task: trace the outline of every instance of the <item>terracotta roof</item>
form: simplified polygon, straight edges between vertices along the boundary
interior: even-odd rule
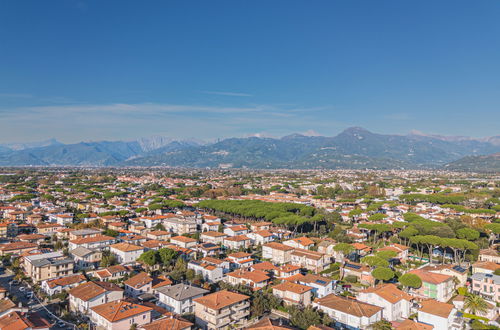
[[[266,281],[270,279],[270,277],[265,273],[261,271],[255,270],[257,271],[248,271],[240,269],[239,269],[227,274],[227,276],[231,276],[231,277],[247,279],[253,282],[257,283]]]
[[[103,235],[98,235],[91,237],[86,237],[72,240],[69,242],[76,244],[82,244],[99,242],[111,240],[115,240],[114,238],[109,236]]]
[[[416,275],[424,282],[435,284],[439,284],[447,281],[453,278],[452,276],[441,274],[431,272],[418,269],[416,269],[409,272]]]
[[[117,322],[121,320],[136,316],[145,313],[152,311],[152,308],[141,305],[123,301],[115,301],[96,306],[91,308],[93,311],[106,319],[110,322]]]
[[[218,310],[223,308],[251,298],[248,296],[232,292],[226,290],[222,290],[199,298],[194,299],[193,301],[211,309]]]
[[[229,257],[239,259],[243,258],[247,258],[251,257],[251,255],[250,253],[240,252],[235,252],[237,253],[232,253],[227,256]]]
[[[251,239],[244,235],[238,235],[236,236],[225,238],[225,241],[232,241],[237,242],[248,241]]]
[[[361,302],[354,299],[337,296],[333,294],[331,294],[322,298],[316,299],[314,302],[324,307],[340,311],[354,316],[361,317],[370,317],[379,312],[384,308],[373,305]]]
[[[189,237],[181,236],[175,236],[170,239],[171,241],[174,240],[185,243],[188,243],[197,242],[197,240]]]
[[[7,314],[0,318],[0,329],[5,330],[15,330],[28,329],[45,328],[49,328],[51,324],[37,313],[33,313],[30,315],[15,311]]]
[[[140,288],[147,284],[152,282],[153,280],[147,273],[143,272],[142,272],[125,281],[124,284],[134,288]]]
[[[180,330],[190,328],[195,325],[188,321],[181,318],[165,317],[166,318],[159,319],[155,321],[145,325],[140,326],[141,329],[148,330]]]
[[[286,281],[272,287],[274,289],[281,291],[287,291],[299,294],[301,294],[312,290],[312,288],[311,287]]]
[[[274,235],[269,231],[267,230],[258,230],[260,231],[255,231],[254,234],[264,237],[269,237]]]
[[[396,322],[393,322],[393,324],[394,329],[399,330],[432,330],[433,326],[415,321],[407,319],[402,322],[398,324],[394,324]]]
[[[85,276],[81,274],[76,274],[78,275],[73,275],[55,279],[47,281],[47,285],[51,288],[53,288],[57,286],[65,286],[75,284],[86,280]]]
[[[394,284],[389,283],[381,285],[375,287],[371,287],[360,292],[369,293],[373,293],[392,304],[396,303],[404,299],[405,300],[409,301],[413,298],[403,291],[399,290]]]
[[[255,270],[266,271],[277,271],[279,268],[271,263],[271,262],[266,261],[264,262],[258,263],[251,266],[251,268]]]
[[[220,232],[210,231],[205,232],[201,233],[202,237],[204,234],[204,236],[217,237],[227,236],[228,235]]]
[[[124,252],[129,252],[134,251],[143,250],[143,247],[137,245],[121,242],[123,243],[119,243],[111,245],[110,248],[111,248]]]
[[[448,318],[451,312],[454,308],[454,305],[441,302],[437,301],[433,299],[429,299],[421,302],[422,307],[419,310],[419,311],[438,316],[444,318]]]
[[[472,265],[473,268],[478,268],[485,269],[489,270],[494,271],[500,268],[500,265],[496,263],[488,261],[478,261],[473,264]]]
[[[69,294],[83,301],[87,301],[104,293],[110,291],[124,291],[116,285],[110,283],[104,282],[87,282],[69,290]]]
[[[314,245],[314,242],[310,239],[307,237],[301,237],[293,239],[296,242],[304,246]]]
[[[265,330],[283,330],[294,329],[292,328],[280,325],[276,325],[277,321],[273,321],[269,317],[265,318],[264,318],[258,322],[248,327],[244,328],[244,329]]]
[[[280,243],[275,242],[271,242],[263,245],[264,247],[268,247],[273,249],[285,251],[289,251],[294,250],[294,248]]]
[[[23,249],[36,248],[37,246],[37,244],[35,243],[23,242],[14,242],[12,243],[4,244],[0,246],[0,250],[5,251],[16,250]]]

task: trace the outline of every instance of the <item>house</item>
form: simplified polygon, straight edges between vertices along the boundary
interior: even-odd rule
[[[152,293],[152,288],[153,278],[144,272],[135,275],[125,281],[124,280],[125,295],[135,298],[145,293]]]
[[[278,320],[273,320],[269,317],[265,317],[256,323],[244,328],[246,330],[286,330],[293,329],[293,328],[286,326],[282,325],[281,318],[278,322]],[[311,327],[307,329],[310,330],[324,330],[322,329],[311,329]]]
[[[94,272],[94,276],[98,278],[99,280],[104,281],[116,280],[121,278],[126,274],[130,272],[129,268],[126,267],[122,265],[115,265],[105,268],[105,269]]]
[[[226,290],[222,290],[199,298],[194,299],[195,309],[195,322],[197,326],[204,330],[224,330],[229,329],[230,326],[236,327],[240,324],[245,322],[250,312],[250,307],[249,296],[244,295],[232,292]]]
[[[204,280],[208,282],[213,283],[217,282],[223,279],[223,268],[214,265],[207,262],[191,260],[187,265],[188,269],[193,269],[196,274],[201,274]]]
[[[287,264],[279,267],[276,273],[276,277],[282,279],[287,278],[300,274],[300,271],[301,267],[295,265]]]
[[[434,328],[433,326],[423,323],[421,323],[415,320],[406,319],[406,320],[397,324],[393,324],[395,330],[433,330]]]
[[[314,241],[307,237],[298,237],[300,238],[296,238],[289,240],[283,242],[284,245],[290,246],[297,249],[303,249],[308,250],[313,247],[314,247]]]
[[[69,275],[74,273],[74,263],[73,259],[65,256],[61,252],[57,251],[57,252],[44,253],[27,256],[23,258],[23,267],[27,276],[34,280],[35,282],[39,282],[50,279]]]
[[[164,317],[147,324],[138,327],[139,330],[191,330],[194,324],[182,318],[178,317]]]
[[[272,223],[270,222],[255,222],[250,224],[250,229],[255,232],[257,231],[268,230],[271,228]]]
[[[110,236],[102,235],[95,235],[97,236],[87,237],[81,238],[69,241],[69,250],[73,250],[81,246],[90,249],[108,249],[110,245],[114,244],[116,241],[116,239]]]
[[[319,252],[301,249],[296,248],[291,254],[291,263],[314,272],[320,272],[327,268],[331,262],[330,258],[326,255]]]
[[[200,236],[200,240],[203,242],[207,242],[215,244],[222,244],[224,240],[224,239],[228,237],[227,234],[222,233],[213,231],[210,231],[206,232],[202,232]]]
[[[418,321],[427,324],[432,325],[436,329],[441,329],[458,330],[462,329],[464,320],[462,316],[458,314],[456,308],[451,304],[436,301],[432,299],[421,302],[421,307],[418,311]]]
[[[383,308],[346,297],[337,296],[333,294],[317,299],[313,302],[313,306],[321,310],[331,318],[332,318],[338,327],[350,327],[350,329],[366,329],[374,323],[382,319],[382,312]]]
[[[314,296],[320,298],[328,295],[333,293],[334,286],[334,282],[332,279],[317,275],[309,273],[305,275],[299,274],[286,278],[286,280],[310,287]]]
[[[87,282],[73,288],[69,292],[69,305],[71,311],[86,314],[89,312],[90,308],[110,302],[123,299],[123,289],[114,284],[106,282]]]
[[[259,231],[255,231],[248,234],[246,235],[249,237],[253,240],[255,245],[261,245],[274,241],[275,237],[273,233],[272,233],[268,230],[257,230]]]
[[[136,245],[127,243],[117,243],[110,246],[110,252],[116,255],[117,259],[119,263],[124,264],[135,262],[144,251],[144,247]]]
[[[488,261],[500,264],[500,255],[497,250],[489,248],[489,249],[481,249],[478,257],[479,261]]]
[[[270,274],[276,275],[278,271],[279,268],[271,263],[267,261],[263,262],[262,262],[254,264],[249,268],[252,270],[256,270]]]
[[[102,258],[102,251],[98,250],[88,249],[84,247],[78,247],[70,251],[70,254],[73,258],[75,263],[75,267],[78,269],[97,268]]]
[[[236,250],[249,248],[252,244],[251,243],[251,239],[245,235],[239,235],[237,236],[231,236],[224,239],[223,242],[224,247],[228,248],[229,249]]]
[[[51,296],[60,292],[68,290],[81,284],[87,281],[84,275],[80,274],[72,275],[49,280],[46,280],[41,283],[41,288],[47,295]]]
[[[412,294],[422,298],[430,298],[435,299],[440,302],[445,302],[449,300],[452,296],[455,288],[455,284],[452,276],[441,274],[431,272],[419,269],[416,269],[409,272],[418,276],[422,281],[422,286],[418,289],[412,289]]]
[[[392,251],[398,254],[394,257],[404,262],[408,259],[409,249],[411,249],[407,246],[401,244],[393,243],[393,244],[378,249],[377,251]]]
[[[23,242],[27,242],[40,244],[41,243],[45,240],[46,236],[41,234],[21,234],[23,235],[19,235],[16,237],[19,241]]]
[[[193,300],[200,297],[209,292],[209,291],[201,288],[180,283],[172,286],[165,286],[154,290],[157,292],[159,299],[157,305],[177,314],[193,313]]]
[[[308,286],[286,281],[272,287],[273,291],[273,295],[283,299],[285,304],[308,306],[311,304],[312,296],[312,288]]]
[[[246,226],[242,225],[235,225],[237,226],[232,226],[224,228],[224,234],[228,235],[229,237],[236,236],[244,235],[248,233],[248,229]]]
[[[146,242],[148,239],[146,236],[130,234],[123,236],[121,236],[121,240],[125,243],[133,244],[136,245],[140,245]]]
[[[170,243],[171,243],[183,248],[194,248],[197,244],[197,240],[189,237],[181,236],[175,236],[170,239]]]
[[[35,249],[39,246],[35,243],[23,242],[11,242],[13,243],[9,243],[0,245],[0,256],[3,256],[8,254],[15,255],[19,255],[25,252],[27,252]]]
[[[371,270],[370,267],[363,265],[359,263],[351,262],[345,262],[341,269],[342,274],[344,278],[348,276],[352,276],[356,277],[359,282],[366,285],[374,285],[375,280],[371,274]]]
[[[429,265],[419,269],[438,274],[448,275],[454,277],[458,280],[458,285],[465,286],[467,281],[468,275],[468,269],[457,265],[450,264],[446,264],[442,265]]]
[[[359,292],[358,297],[359,301],[371,304],[383,308],[382,314],[383,318],[389,321],[394,321],[408,318],[410,315],[411,302],[413,299],[410,295],[400,290],[393,284],[388,283],[374,287],[368,288]]]
[[[163,221],[163,224],[166,229],[171,232],[177,233],[179,235],[185,234],[194,233],[197,231],[197,224],[195,220],[183,219],[181,219],[174,217],[170,218],[168,218]]]
[[[483,273],[476,273],[471,277],[472,281],[472,286],[471,291],[476,294],[478,294],[491,301],[498,303],[500,302],[500,277],[499,275]]]
[[[109,330],[119,330],[130,329],[132,325],[141,326],[151,322],[152,314],[152,308],[145,306],[124,301],[119,300],[102,304],[91,308],[91,313],[90,317],[97,327]]]
[[[201,228],[202,232],[207,231],[218,231],[219,227],[221,224],[221,222],[219,221],[211,221],[203,223]]]
[[[237,268],[245,267],[249,267],[254,264],[254,259],[253,259],[251,254],[250,253],[240,252],[235,252],[237,253],[233,253],[229,254],[227,259]]]
[[[362,230],[358,228],[357,224],[351,228],[346,231],[346,236],[350,237],[354,243],[355,242],[360,243],[367,240],[368,235],[366,230]]]
[[[11,330],[30,330],[34,329],[39,330],[49,330],[51,327],[51,323],[36,312],[28,313],[17,311],[13,311],[1,317],[0,318],[0,329]]]
[[[10,313],[15,312],[29,312],[28,308],[25,308],[21,307],[22,305],[15,304],[13,301],[8,298],[3,297],[0,301],[0,317],[2,317]]]
[[[231,270],[230,263],[228,260],[223,260],[211,257],[205,257],[200,261],[205,262],[214,265],[218,267],[222,268],[224,273],[228,272]]]
[[[76,230],[69,232],[69,239],[72,240],[89,237],[94,237],[99,235],[103,232],[100,230],[90,228],[86,229]]]
[[[254,271],[238,269],[226,275],[225,281],[233,285],[239,285],[239,284],[247,286],[255,290],[261,289],[266,286],[269,282],[270,278],[266,273],[259,271]]]
[[[479,273],[492,274],[498,269],[500,269],[500,264],[495,263],[490,261],[478,261],[473,264],[472,265],[472,274]]]
[[[277,264],[285,264],[291,262],[291,255],[295,248],[279,243],[275,242],[271,242],[263,245],[262,250],[262,255],[263,259],[267,259]]]
[[[198,244],[195,248],[196,251],[201,252],[201,253],[204,257],[209,256],[215,256],[219,255],[221,251],[221,247],[212,243],[200,243],[202,244]]]
[[[162,241],[166,241],[171,237],[171,233],[166,231],[160,230],[156,230],[158,231],[154,231],[148,232],[146,233],[146,237],[150,239],[158,240]]]

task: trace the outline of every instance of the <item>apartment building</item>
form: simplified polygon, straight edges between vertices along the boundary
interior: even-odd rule
[[[110,246],[110,252],[116,255],[118,262],[122,264],[130,263],[135,262],[140,255],[144,252],[144,247],[132,244],[122,242],[120,243],[114,244]]]
[[[56,278],[73,274],[74,267],[74,263],[73,259],[65,256],[60,252],[51,252],[49,253],[45,253],[27,256],[23,260],[23,267],[27,276],[31,278],[36,282],[41,282],[45,280]]]
[[[193,260],[188,263],[188,269],[193,269],[196,274],[200,274],[203,276],[204,280],[213,283],[217,282],[223,279],[223,268],[206,262]]]
[[[312,296],[312,288],[308,286],[303,285],[291,282],[286,281],[272,287],[274,295],[284,300],[284,303],[290,305],[298,305],[307,306],[311,304]]]
[[[228,329],[231,327],[238,327],[245,323],[250,311],[250,307],[249,296],[244,295],[232,292],[226,290],[222,290],[199,298],[194,299],[195,309],[196,325],[205,330],[223,330]]]
[[[152,314],[153,309],[146,306],[123,301],[114,301],[93,307],[92,306],[90,316],[92,321],[96,324],[98,329],[100,328],[108,330],[121,330],[130,329],[134,325],[139,326],[147,324],[151,322]]]
[[[472,277],[472,293],[478,294],[491,301],[499,303],[500,301],[500,276],[492,274],[484,273],[475,273]]]
[[[110,302],[123,299],[123,294],[124,290],[114,284],[106,282],[87,282],[73,288],[69,292],[69,305],[71,311],[85,314],[89,312],[90,308]]]
[[[295,248],[279,243],[275,242],[271,242],[263,245],[262,252],[262,256],[264,259],[268,259],[277,264],[285,264],[291,262],[291,255]]]

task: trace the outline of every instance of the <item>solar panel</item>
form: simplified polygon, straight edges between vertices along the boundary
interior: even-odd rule
[[[322,284],[326,284],[326,282],[322,280],[316,280],[316,283]]]
[[[466,271],[467,270],[459,266],[455,266],[451,269],[453,269],[457,271],[462,273]]]
[[[362,267],[359,265],[352,264],[348,263],[345,263],[345,266],[348,267],[355,269],[359,269]]]

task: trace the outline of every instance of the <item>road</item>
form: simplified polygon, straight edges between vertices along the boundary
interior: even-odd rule
[[[50,328],[55,330],[62,329],[74,329],[74,326],[68,322],[65,327],[59,327],[56,323],[60,320],[51,313],[40,303],[36,297],[31,299],[25,296],[28,292],[32,292],[32,290],[24,285],[12,285],[8,283],[13,279],[14,275],[7,270],[0,275],[0,285],[7,289],[11,295],[16,297],[17,301],[22,303],[22,306],[29,308],[30,312],[38,312],[41,316],[49,321],[49,322],[54,323],[54,326]],[[22,286],[25,290],[23,291]]]

